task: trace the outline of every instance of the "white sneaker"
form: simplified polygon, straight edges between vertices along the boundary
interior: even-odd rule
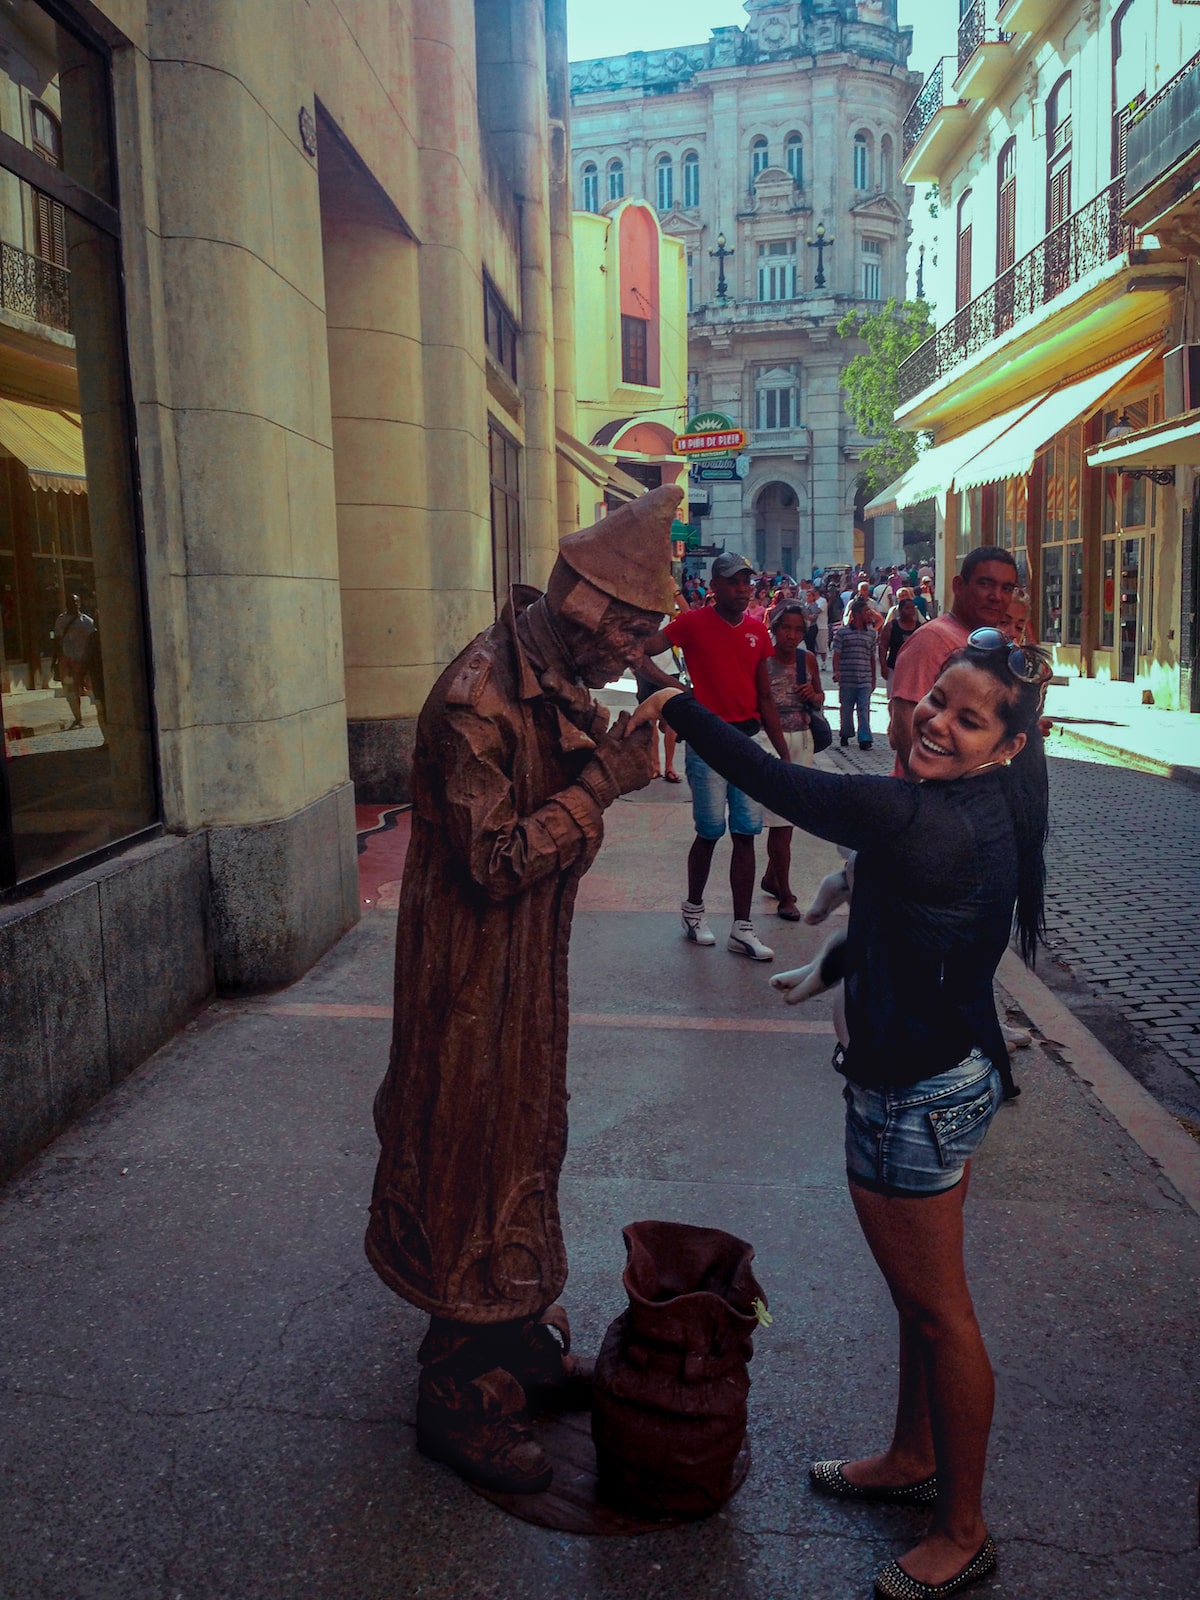
[[[749,921],[736,921],[732,924],[726,947],[731,952],[741,954],[758,961],[770,961],[774,959],[774,951],[761,942],[755,934],[753,923]]]
[[[702,946],[714,946],[716,941],[715,936],[706,922],[704,903],[695,904],[686,900],[681,903],[681,919],[684,932],[689,941]]]
[[[1028,1030],[1005,1023],[1001,1023],[1001,1031],[1004,1037],[1008,1051],[1011,1055],[1019,1048],[1028,1048],[1032,1043],[1032,1035]]]

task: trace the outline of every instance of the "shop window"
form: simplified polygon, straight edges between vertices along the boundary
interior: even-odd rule
[[[1061,546],[1043,547],[1040,590],[1041,605],[1040,642],[1048,646],[1063,644],[1063,550]]]
[[[516,321],[507,308],[491,280],[484,276],[484,317],[485,347],[497,365],[515,384],[518,380],[518,347],[519,335]]]
[[[29,29],[20,62],[14,52],[10,71],[24,81],[34,73],[45,101],[30,102],[28,145],[46,163],[35,188],[21,178],[29,163],[0,149],[0,214],[25,221],[24,248],[6,231],[0,280],[0,304],[27,320],[21,336],[0,325],[0,714],[4,734],[0,768],[0,892],[60,871],[155,827],[159,816],[146,663],[137,511],[132,478],[133,441],[121,299],[120,228],[108,112],[110,89],[105,56],[31,0],[22,7]],[[13,76],[5,86],[7,104],[18,103],[22,89]],[[73,344],[73,364],[64,365],[64,333]],[[56,374],[43,392],[37,372]]]
[[[700,205],[700,161],[697,153],[693,151],[686,154],[683,161],[683,187],[684,195],[683,204],[686,209],[697,209]]]
[[[804,184],[804,152],[802,136],[797,133],[788,136],[785,146],[785,156],[786,166],[797,187],[802,188]]]
[[[599,176],[597,166],[593,163],[586,163],[582,169],[582,185],[581,208],[588,212],[595,212],[599,210]]]
[[[521,560],[520,451],[517,444],[494,424],[489,422],[489,457],[494,598],[498,612],[507,601],[509,588],[520,581]]]
[[[607,171],[607,184],[608,200],[613,201],[618,201],[624,198],[625,188],[625,171],[623,162],[619,159],[614,159],[609,164]]]

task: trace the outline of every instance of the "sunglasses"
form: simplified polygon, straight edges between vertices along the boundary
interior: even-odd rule
[[[991,653],[1001,650],[1008,650],[1008,663],[1010,671],[1023,683],[1042,685],[1052,676],[1053,669],[1048,661],[1037,651],[1030,647],[1017,645],[999,629],[992,627],[984,627],[974,631],[968,636],[967,646],[981,653]]]

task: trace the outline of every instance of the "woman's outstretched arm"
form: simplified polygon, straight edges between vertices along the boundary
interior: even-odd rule
[[[834,774],[781,761],[697,703],[690,694],[665,692],[644,703],[637,716],[651,707],[717,772],[771,809],[808,832],[853,849],[862,849],[884,837],[894,839],[911,825],[919,803],[917,787],[891,778]]]

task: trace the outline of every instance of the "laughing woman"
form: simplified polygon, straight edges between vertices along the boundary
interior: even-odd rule
[[[957,1592],[993,1570],[997,1557],[983,1517],[982,1487],[993,1402],[993,1375],[965,1280],[962,1215],[970,1164],[1002,1097],[1000,1063],[1007,1059],[992,996],[992,980],[1015,923],[1023,956],[1032,963],[1042,931],[1048,777],[1038,720],[1048,665],[1041,651],[1015,646],[996,629],[979,629],[950,661],[915,713],[911,774],[916,781],[834,774],[781,762],[677,690],[661,690],[642,706],[634,721],[659,714],[719,773],[802,829],[857,852],[855,887],[843,960],[849,1042],[840,1062],[846,1111],[846,1164],[852,1200],[868,1244],[887,1283],[899,1316],[899,1395],[893,1438],[883,1453],[862,1459],[816,1462],[809,1471],[815,1489],[845,1498],[933,1506],[927,1537],[876,1575],[876,1594],[887,1600],[927,1600]]]

